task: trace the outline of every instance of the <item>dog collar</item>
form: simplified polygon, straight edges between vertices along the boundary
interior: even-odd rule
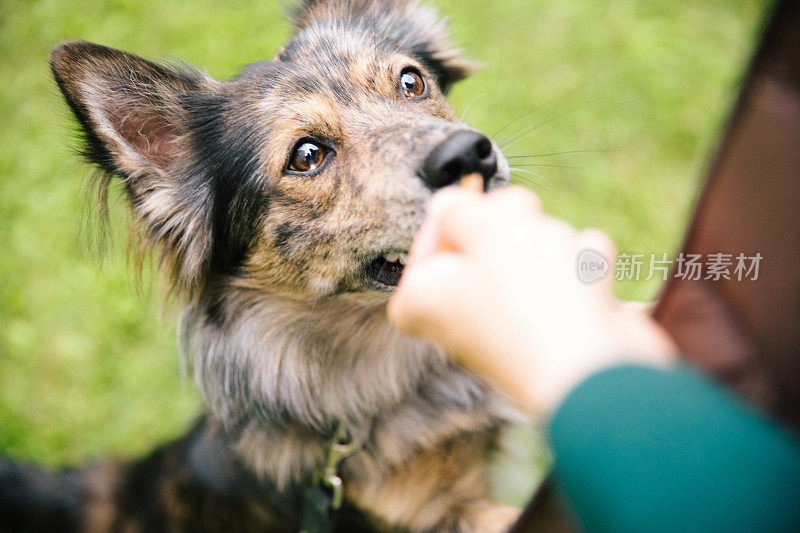
[[[331,533],[335,528],[338,511],[341,507],[343,502],[343,482],[339,474],[339,467],[342,461],[353,454],[361,448],[361,444],[354,439],[344,424],[340,422],[336,431],[327,448],[325,465],[314,470],[311,485],[307,487],[304,493],[301,533]]]

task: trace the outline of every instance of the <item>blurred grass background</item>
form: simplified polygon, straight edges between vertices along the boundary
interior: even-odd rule
[[[105,454],[135,456],[182,431],[201,406],[191,380],[181,378],[174,334],[177,312],[173,305],[160,310],[159,283],[146,278],[140,290],[130,280],[125,257],[125,217],[118,203],[112,211],[115,245],[102,262],[95,260],[80,236],[87,171],[73,154],[72,122],[50,76],[46,61],[50,47],[62,40],[87,39],[153,58],[179,56],[221,78],[233,76],[242,64],[270,57],[291,32],[277,0],[86,1],[73,0],[0,0],[0,361],[0,454],[54,465],[77,462]],[[672,252],[678,246],[708,154],[730,108],[767,4],[764,0],[684,0],[680,2],[525,0],[440,0],[435,2],[451,20],[455,40],[486,68],[454,90],[450,101],[469,123],[491,134],[529,110],[539,109],[500,132],[499,139],[532,119],[533,130],[506,150],[509,156],[584,150],[588,152],[529,159],[517,179],[540,194],[547,210],[581,227],[599,227],[611,234],[621,251],[649,253]],[[642,300],[653,299],[659,284],[655,281],[617,284],[620,297]]]

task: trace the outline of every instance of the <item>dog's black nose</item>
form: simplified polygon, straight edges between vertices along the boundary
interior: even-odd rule
[[[438,189],[454,183],[469,174],[480,173],[484,179],[484,189],[497,170],[497,158],[490,140],[484,135],[471,131],[458,131],[451,135],[433,149],[424,161],[419,173],[427,185],[434,189]]]

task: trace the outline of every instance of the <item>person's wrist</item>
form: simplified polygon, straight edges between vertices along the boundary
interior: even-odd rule
[[[531,339],[527,358],[539,361],[535,371],[532,375],[527,394],[518,394],[523,408],[535,415],[548,417],[557,409],[570,392],[591,376],[609,368],[625,364],[635,364],[659,367],[667,366],[677,360],[677,353],[674,346],[663,330],[646,314],[621,308],[617,302],[611,300],[593,309],[583,308],[586,312],[569,320],[562,318],[561,322],[570,326],[557,332],[550,328],[548,338]]]

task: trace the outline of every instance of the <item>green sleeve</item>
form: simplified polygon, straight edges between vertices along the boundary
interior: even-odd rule
[[[749,408],[734,395],[691,368],[682,365],[669,370],[623,365],[593,375],[571,392],[550,421],[549,438],[555,457],[554,470],[557,482],[586,531],[638,532],[649,531],[711,532],[800,531],[800,440],[777,425]]]

